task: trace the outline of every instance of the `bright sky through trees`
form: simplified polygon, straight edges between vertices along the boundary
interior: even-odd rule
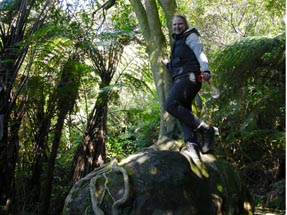
[[[81,9],[86,7],[90,5],[90,3],[91,5],[93,1],[89,0],[90,1],[84,0],[63,0],[63,6],[66,10],[67,5],[68,7],[72,7],[74,9]]]

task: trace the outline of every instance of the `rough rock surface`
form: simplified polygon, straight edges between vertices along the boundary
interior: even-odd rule
[[[253,208],[248,193],[242,184],[239,177],[234,168],[210,155],[202,155],[202,161],[195,163],[182,153],[173,151],[147,151],[130,156],[119,163],[113,161],[105,166],[100,168],[96,169],[84,178],[80,180],[74,185],[66,199],[63,214],[76,215],[86,214],[107,215],[218,215],[234,215],[253,214]]]

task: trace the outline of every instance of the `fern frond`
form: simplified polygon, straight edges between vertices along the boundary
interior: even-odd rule
[[[248,78],[262,76],[262,71],[281,71],[285,66],[285,34],[282,33],[274,37],[263,36],[249,37],[243,38],[227,46],[221,51],[217,55],[216,59],[214,60],[215,68],[215,72],[223,83],[230,85],[227,83],[238,85],[244,84]]]

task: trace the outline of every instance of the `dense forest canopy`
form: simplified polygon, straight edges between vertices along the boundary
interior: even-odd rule
[[[170,78],[161,63],[161,57],[170,52],[171,20],[175,13],[185,14],[188,18],[190,26],[198,28],[208,57],[213,78],[211,82],[220,92],[220,98],[213,98],[210,94],[210,86],[205,84],[199,100],[194,105],[194,110],[209,122],[219,127],[220,134],[215,147],[215,154],[221,159],[226,160],[236,167],[249,188],[257,205],[281,209],[285,208],[285,192],[285,99],[286,95],[285,58],[285,1],[261,0],[214,1],[204,0],[150,0],[146,1],[138,0],[59,1],[53,0],[2,0],[0,4],[0,184],[0,214],[61,214],[65,197],[70,188],[76,181],[114,157],[122,158],[144,148],[161,143],[168,139],[180,140],[181,136],[176,121],[165,112],[163,105],[170,86]]]

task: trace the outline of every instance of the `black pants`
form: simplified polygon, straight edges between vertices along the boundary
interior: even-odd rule
[[[201,88],[201,82],[197,82],[198,75],[195,73],[190,73],[189,75],[185,75],[181,77],[176,78],[173,82],[173,84],[168,97],[165,104],[165,107],[168,113],[179,120],[182,131],[184,135],[185,141],[189,141],[197,143],[196,134],[195,136],[194,130],[198,127],[201,122],[200,119],[195,116],[192,112],[192,103],[196,95]]]

